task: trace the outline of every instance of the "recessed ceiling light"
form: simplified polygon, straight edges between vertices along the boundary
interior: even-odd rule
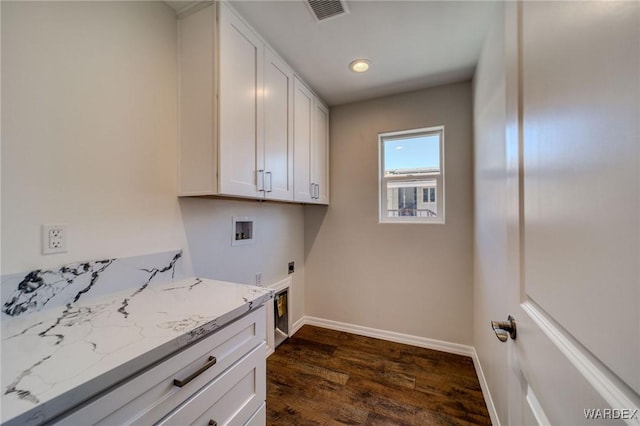
[[[349,64],[349,68],[353,71],[357,73],[362,73],[367,71],[370,67],[370,61],[369,61],[365,59],[356,59]]]

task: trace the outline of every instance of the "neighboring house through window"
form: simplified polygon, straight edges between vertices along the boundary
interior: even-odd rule
[[[380,180],[380,222],[387,223],[444,223],[444,126],[386,133],[379,134]]]

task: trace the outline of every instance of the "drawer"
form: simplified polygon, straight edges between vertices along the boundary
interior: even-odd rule
[[[251,417],[243,426],[264,426],[266,423],[266,401],[260,407]]]
[[[260,407],[265,403],[266,395],[266,344],[264,343],[244,357],[235,365],[199,391],[190,399],[159,422],[156,426],[178,426],[189,425],[206,426],[214,423],[219,426],[230,425],[242,425],[249,421]]]
[[[201,388],[231,366],[244,355],[263,342],[265,338],[265,307],[262,306],[192,345],[139,374],[134,376],[122,385],[113,388],[103,395],[91,401],[56,423],[60,425],[106,425],[151,424],[158,421],[189,398]],[[174,379],[183,380],[207,365],[212,365],[182,387],[174,386]],[[215,364],[209,361],[211,356],[216,358]]]

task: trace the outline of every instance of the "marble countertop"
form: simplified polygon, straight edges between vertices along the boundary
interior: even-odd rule
[[[190,278],[158,285],[142,287],[9,319],[3,318],[1,324],[1,364],[3,393],[0,398],[2,424],[36,424],[51,418],[70,408],[230,322],[273,297],[273,291],[263,288],[199,278]]]

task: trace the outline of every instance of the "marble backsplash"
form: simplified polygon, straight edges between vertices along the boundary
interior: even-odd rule
[[[0,276],[0,300],[2,304],[2,317],[15,317],[47,309],[76,303],[81,299],[87,299],[134,288],[140,291],[154,283],[163,283],[184,278],[182,250],[130,257],[103,259],[64,265],[57,269],[38,269],[22,273]]]

